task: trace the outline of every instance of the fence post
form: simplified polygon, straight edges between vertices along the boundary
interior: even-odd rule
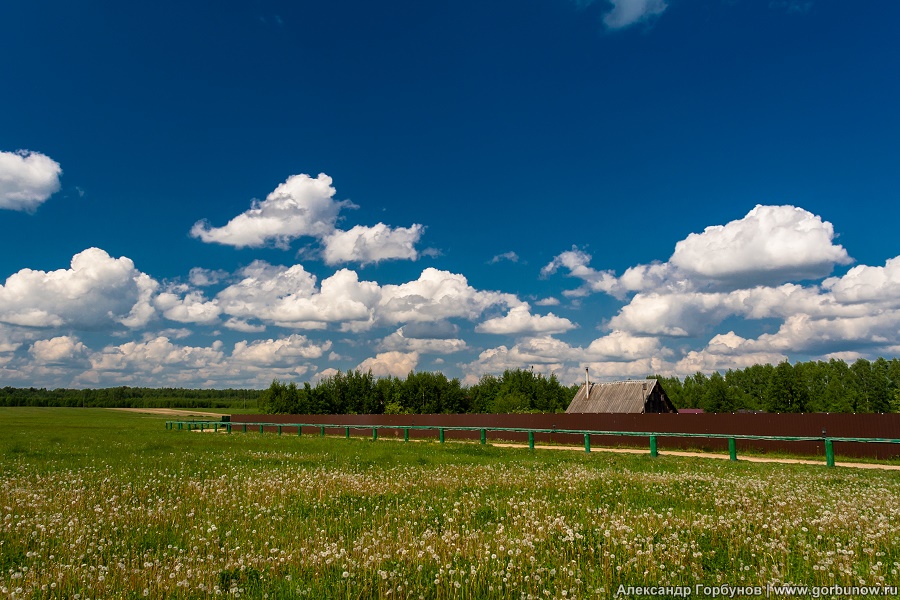
[[[835,458],[834,454],[833,443],[831,439],[825,438],[825,444],[826,466],[831,467],[835,467]]]
[[[442,445],[445,441],[445,432],[444,428],[439,428],[439,440]]]
[[[325,428],[326,427],[322,426],[320,428],[320,437],[324,437],[325,435]]]
[[[729,455],[731,461],[737,461],[736,441],[735,438],[728,438]]]
[[[262,434],[264,433],[264,425],[262,424],[260,424],[259,429],[259,433]]]
[[[217,434],[218,430],[218,423],[214,424],[214,430]]]
[[[651,457],[658,457],[657,441],[657,437],[654,435],[650,435],[650,453]]]
[[[372,437],[373,441],[377,441],[378,435],[378,431],[376,427],[373,427],[372,432]]]
[[[528,432],[529,446],[530,450],[534,450],[534,434],[533,430]]]
[[[179,421],[178,424],[178,430],[182,430],[183,428],[183,423]]]
[[[201,432],[205,431],[205,423],[203,422],[200,423],[200,428]]]
[[[591,451],[590,434],[585,433],[584,436],[584,448],[586,453],[590,453]]]
[[[486,443],[486,429],[482,428],[480,431],[480,443],[483,445],[487,444]]]
[[[247,433],[247,423],[244,423],[243,426],[243,433]]]
[[[404,429],[404,442],[408,442],[409,440],[409,428],[407,427],[405,428]]]
[[[227,433],[231,433],[232,426],[230,422],[226,424],[226,429]]]
[[[302,433],[302,425],[298,425],[297,436],[300,437]]]
[[[282,433],[282,425],[279,424],[277,428],[278,433],[279,437]]]

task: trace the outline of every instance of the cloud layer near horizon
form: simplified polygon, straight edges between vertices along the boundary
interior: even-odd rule
[[[476,289],[464,275],[426,266],[410,281],[390,284],[364,279],[354,269],[340,268],[320,279],[301,264],[279,265],[258,259],[233,272],[194,268],[180,281],[158,281],[125,257],[116,258],[95,247],[75,254],[68,267],[50,271],[23,269],[9,276],[0,289],[0,370],[11,383],[51,382],[55,385],[264,385],[273,378],[319,378],[333,371],[335,362],[361,355],[353,364],[378,376],[402,376],[424,363],[443,364],[472,383],[485,373],[525,367],[577,381],[587,365],[597,377],[641,377],[653,373],[683,375],[784,360],[798,354],[819,358],[888,355],[900,353],[900,256],[887,260],[883,266],[856,265],[839,276],[831,272],[853,260],[835,240],[833,224],[796,206],[757,206],[734,222],[709,226],[675,243],[669,261],[629,267],[621,274],[593,267],[591,254],[576,247],[558,254],[540,271],[543,278],[566,276],[579,283],[563,293],[566,303],[551,297],[529,302],[501,290]],[[337,213],[329,178],[295,180],[313,200],[293,216],[318,214],[317,219],[303,221],[302,230],[323,235]],[[612,315],[589,315],[578,307],[593,294],[604,294],[621,304]],[[735,321],[746,324],[767,323],[756,336],[732,330]],[[256,238],[257,242],[287,231],[282,220]],[[121,342],[96,345],[97,333],[127,338]],[[273,194],[278,203],[294,204],[301,195]],[[245,235],[248,228],[230,224],[227,236]],[[531,306],[554,306],[554,312],[536,312]],[[602,330],[585,340],[584,333],[594,328]],[[367,253],[354,245],[356,259]],[[267,210],[260,205],[251,222]]]

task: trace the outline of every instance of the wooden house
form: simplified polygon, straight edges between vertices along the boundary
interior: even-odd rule
[[[627,413],[631,414],[654,413],[678,413],[657,379],[644,379],[602,383],[585,383],[576,394],[565,413]]]

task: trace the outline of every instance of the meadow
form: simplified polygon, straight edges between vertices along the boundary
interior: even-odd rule
[[[163,417],[96,409],[1,408],[0,417],[0,598],[351,598],[611,598],[620,586],[722,584],[745,586],[790,583],[813,585],[896,585],[900,578],[900,480],[895,473],[800,465],[736,463],[666,456],[540,451],[462,443],[409,442],[317,436],[195,433],[165,430]]]

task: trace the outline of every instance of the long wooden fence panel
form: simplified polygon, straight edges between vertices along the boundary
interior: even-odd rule
[[[491,428],[544,429],[552,432],[533,433],[535,443],[584,444],[583,435],[556,433],[551,430],[577,430],[763,436],[874,438],[900,439],[900,414],[814,414],[732,413],[728,414],[448,414],[410,415],[296,415],[240,414],[230,415],[230,423],[272,423],[268,430],[276,430],[275,424],[330,424],[361,427],[383,425],[397,426],[460,427],[487,428],[489,440],[530,441],[527,432],[491,431]],[[747,450],[825,456],[824,441],[795,441],[736,439],[738,451]],[[900,456],[900,444],[866,443],[835,441],[835,452],[846,457],[893,458]],[[702,449],[720,451],[728,451],[728,439],[665,436],[658,439],[659,449]],[[646,440],[625,436],[591,436],[591,443],[598,446],[646,446]],[[479,439],[480,431],[449,431],[445,433],[447,439]],[[435,438],[435,431],[412,429],[407,432],[410,438]],[[404,429],[387,429],[378,434],[382,437],[404,437]],[[364,435],[362,431],[354,430],[354,435]]]

